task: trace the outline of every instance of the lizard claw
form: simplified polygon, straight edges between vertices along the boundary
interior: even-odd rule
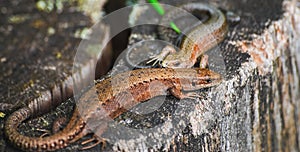
[[[40,137],[40,138],[44,138],[45,136],[49,136],[50,135],[50,131],[49,131],[45,129],[41,129],[37,128],[36,130],[42,132],[43,133]]]
[[[82,142],[81,145],[85,145],[94,141],[95,141],[93,144],[82,147],[81,150],[84,150],[92,148],[96,146],[97,146],[97,145],[102,143],[102,147],[101,145],[102,151],[106,146],[106,142],[107,140],[103,138],[99,139],[95,136],[93,136],[93,137],[89,139]]]
[[[157,55],[156,55],[149,57],[151,58],[148,62],[147,60],[147,64],[148,64],[154,61],[155,62],[151,65],[153,66],[157,64],[159,61],[160,63],[168,56],[171,52],[171,54],[176,52],[176,50],[171,46],[168,45],[164,47],[161,52]]]
[[[151,65],[154,66],[159,62],[159,63],[165,58],[160,56],[160,55],[153,55],[155,56],[151,56],[149,61],[145,62],[148,64],[152,62],[155,62]]]
[[[196,100],[196,99],[201,97],[198,93],[194,92],[189,92],[183,95],[186,96],[183,98],[187,98],[191,99]]]

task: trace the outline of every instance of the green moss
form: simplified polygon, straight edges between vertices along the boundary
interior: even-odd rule
[[[30,16],[28,14],[24,14],[22,15],[14,15],[9,17],[8,20],[9,23],[18,24],[23,22],[28,19],[29,19]]]
[[[5,113],[0,112],[0,118],[4,118],[5,117]]]

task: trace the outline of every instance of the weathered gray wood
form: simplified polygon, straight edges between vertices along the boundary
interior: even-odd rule
[[[226,67],[225,79],[222,84],[211,89],[199,92],[203,97],[196,100],[178,100],[168,96],[162,106],[154,112],[142,116],[131,112],[126,113],[117,119],[121,124],[125,124],[131,128],[152,128],[160,124],[166,128],[179,129],[172,140],[166,140],[165,136],[170,131],[166,129],[158,130],[149,137],[141,136],[137,137],[132,133],[124,140],[120,139],[110,143],[105,150],[116,150],[120,149],[129,151],[136,150],[149,150],[186,151],[190,150],[199,151],[299,151],[300,129],[298,124],[300,115],[299,110],[299,61],[300,22],[299,7],[299,2],[292,1],[268,0],[264,1],[254,0],[250,1],[227,0],[211,2],[225,10],[229,10],[241,16],[241,21],[235,25],[230,25],[228,36],[220,46]],[[140,40],[156,38],[155,28],[136,27],[132,30],[132,34],[129,40],[130,46]],[[58,108],[58,112],[49,113],[46,118],[50,116],[71,114],[71,110],[64,112],[60,108],[73,104],[67,102]],[[121,59],[117,67],[119,71],[124,70],[125,61]],[[185,118],[178,122],[169,123],[164,121],[174,118]],[[45,117],[39,119],[32,120],[33,124],[37,123],[41,126]],[[100,145],[88,151],[102,150]],[[154,108],[149,105],[144,105],[141,109]],[[33,126],[37,128],[50,128],[48,124],[41,127]],[[77,145],[72,146],[66,149],[75,150]],[[143,8],[150,12],[155,13],[151,8]],[[112,130],[121,134],[124,130]],[[145,19],[139,14],[138,21]],[[175,5],[174,1],[163,1]],[[161,98],[155,100],[149,103],[153,104]],[[175,113],[181,108],[186,110]],[[161,145],[157,147],[151,147],[151,145]],[[25,124],[22,128],[28,129]],[[156,141],[154,144],[148,141]],[[181,1],[175,3],[186,3]]]
[[[187,127],[172,140],[161,147],[151,147],[151,144],[143,148],[141,145],[147,145],[148,137],[144,140],[131,138],[125,142],[122,140],[116,142],[114,147],[127,150],[145,150],[148,148],[156,150],[163,149],[170,151],[176,150],[183,151],[191,150],[200,151],[299,151],[300,147],[299,143],[300,135],[299,119],[300,113],[299,72],[300,28],[300,22],[299,1],[258,1],[254,0],[250,1],[242,1],[228,0],[214,3],[225,10],[234,12],[240,16],[241,20],[237,25],[230,25],[228,36],[220,46],[225,62],[226,68],[225,81],[217,87],[210,90],[206,99],[202,99],[195,101],[185,100],[178,103],[179,107],[190,101],[194,107],[182,114],[187,116],[185,124]],[[155,28],[135,27],[129,41],[131,46],[139,41],[152,39],[156,38],[155,32]],[[148,7],[138,10],[136,22],[151,22],[151,18],[147,18],[153,9]],[[157,143],[166,143],[164,136],[168,131],[164,130],[160,130],[154,138]],[[169,3],[175,5],[182,2],[176,1],[164,1],[161,3]],[[171,127],[176,128],[176,124],[172,124]],[[175,102],[167,102],[172,105]]]
[[[74,76],[72,77],[72,70],[74,59],[78,46],[81,42],[84,34],[86,30],[95,24],[101,15],[102,8],[106,0],[88,1],[79,3],[75,1],[59,3],[62,1],[16,1],[0,1],[0,60],[0,132],[0,151],[13,151],[12,147],[8,142],[3,133],[3,125],[6,118],[2,115],[8,116],[13,111],[23,106],[36,107],[34,113],[39,114],[47,113],[67,99],[72,96],[73,88],[72,90]],[[59,115],[59,111],[43,118],[41,118],[21,127],[21,132],[30,135],[41,135],[34,129],[51,128],[49,122]],[[81,72],[83,68],[89,68],[94,70],[92,65],[95,60],[94,56],[88,56],[75,70],[78,78],[84,79],[84,75]],[[99,25],[97,30],[103,33],[101,38],[97,39],[91,46],[97,46],[105,43],[105,39],[109,36],[109,32],[104,25]],[[105,65],[99,72],[102,74],[106,73],[111,63],[111,51],[108,46],[106,52],[101,64]],[[63,109],[61,115],[66,115],[67,112],[72,113],[69,109],[60,108]],[[44,2],[47,8],[39,7],[38,2]],[[75,79],[77,82],[82,80]]]

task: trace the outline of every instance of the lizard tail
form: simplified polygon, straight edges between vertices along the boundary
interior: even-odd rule
[[[23,135],[18,132],[18,126],[24,121],[29,118],[32,114],[29,108],[27,106],[16,111],[9,116],[5,124],[5,133],[9,140],[15,145],[19,148],[25,151],[54,151],[65,147],[79,139],[78,135],[82,137],[86,135],[84,132],[85,124],[80,118],[78,114],[78,110],[76,108],[71,119],[67,126],[61,131],[57,133],[43,138],[41,137],[31,137]]]

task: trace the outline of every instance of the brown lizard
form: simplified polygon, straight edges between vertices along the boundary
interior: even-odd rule
[[[158,68],[156,69],[139,69],[118,74],[112,77],[107,78],[101,81],[97,81],[96,84],[81,96],[72,117],[66,127],[61,131],[55,134],[43,138],[39,137],[31,137],[23,135],[18,132],[18,126],[32,115],[32,111],[27,107],[21,108],[8,117],[5,126],[5,132],[9,140],[15,145],[21,149],[27,151],[52,151],[63,148],[67,146],[88,134],[93,133],[96,135],[100,135],[105,131],[107,123],[137,104],[159,95],[164,95],[169,91],[171,94],[180,99],[185,98],[192,98],[197,96],[193,91],[214,86],[220,83],[222,79],[220,75],[207,69],[194,68],[192,69],[168,69]],[[94,145],[85,147],[83,149],[92,147],[102,141],[101,137],[95,136],[93,137],[98,140]],[[92,139],[82,143],[84,145],[95,140]]]
[[[213,6],[209,4],[194,2],[195,3],[190,3],[180,6],[181,9],[176,9],[169,12],[165,14],[161,21],[160,25],[168,25],[172,21],[178,18],[185,17],[183,16],[187,14],[180,11],[183,9],[187,11],[192,12],[196,10],[206,12],[208,12],[209,16],[207,20],[202,23],[200,22],[195,25],[187,25],[192,27],[188,28],[185,36],[181,41],[179,45],[180,51],[176,52],[175,48],[169,45],[162,49],[161,53],[157,55],[152,57],[153,58],[146,63],[154,62],[155,65],[158,61],[162,61],[161,65],[164,67],[173,68],[189,68],[193,67],[196,62],[198,57],[202,55],[207,51],[214,47],[224,39],[227,33],[228,29],[226,18],[220,10]],[[166,30],[166,28],[160,27],[158,30],[163,39],[168,39],[167,36],[173,34],[171,33],[175,31]],[[204,59],[200,61],[200,67],[204,69],[207,61],[207,56],[204,56]]]
[[[21,108],[8,117],[5,126],[5,132],[10,141],[22,150],[37,151],[52,151],[63,148],[67,146],[90,133],[94,133],[98,135],[105,131],[107,123],[117,117],[128,109],[139,103],[147,100],[155,96],[161,95],[165,95],[168,90],[171,94],[180,99],[185,98],[190,98],[197,95],[193,92],[189,92],[183,93],[183,91],[192,91],[217,85],[221,82],[221,76],[209,70],[196,68],[197,69],[143,69],[131,71],[119,74],[113,77],[98,82],[80,98],[81,102],[77,106],[74,111],[73,115],[68,124],[62,131],[44,138],[36,137],[30,137],[22,135],[17,130],[20,123],[32,116],[34,110],[28,107]],[[184,5],[184,9],[190,10],[197,9],[209,11],[211,18],[204,24],[211,27],[211,37],[205,36],[205,29],[201,26],[197,26],[187,33],[187,37],[193,39],[184,39],[181,44],[182,51],[174,54],[167,54],[174,52],[174,49],[167,46],[163,51],[159,57],[153,60],[159,59],[163,60],[163,66],[179,68],[182,67],[191,67],[195,62],[197,57],[201,55],[207,50],[213,47],[224,38],[227,31],[227,26],[223,14],[215,8],[206,4],[197,3]],[[174,11],[165,16],[177,16],[175,11]],[[102,141],[101,137],[94,137],[98,140],[97,144]],[[93,140],[81,143],[85,144]],[[91,148],[93,145],[84,148]]]

